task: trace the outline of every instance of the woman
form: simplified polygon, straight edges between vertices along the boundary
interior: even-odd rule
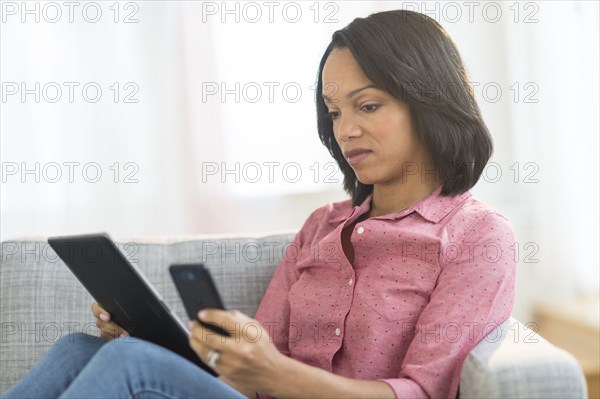
[[[96,304],[92,305],[103,339],[75,333],[59,340],[44,358],[6,397],[39,396],[84,397],[301,397],[305,398],[340,397],[398,398],[405,397],[456,397],[463,360],[484,336],[510,316],[514,300],[516,266],[511,247],[515,243],[513,231],[506,219],[489,207],[473,198],[471,192],[492,152],[491,139],[474,98],[458,51],[442,27],[429,17],[410,11],[387,11],[357,19],[335,34],[319,65],[317,100],[318,134],[344,173],[344,187],[352,199],[323,206],[309,216],[275,273],[253,320],[239,311],[206,310],[200,314],[201,320],[224,325],[234,336],[226,339],[205,332],[197,322],[191,323],[190,344],[197,354],[220,374],[219,380],[169,351],[139,340],[134,344],[118,336],[127,334]]]

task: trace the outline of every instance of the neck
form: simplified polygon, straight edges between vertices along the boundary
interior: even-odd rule
[[[429,195],[440,186],[436,181],[413,181],[415,180],[388,185],[378,184],[374,185],[373,189],[372,206],[370,214],[371,217],[378,216],[400,211],[409,207],[414,203]]]

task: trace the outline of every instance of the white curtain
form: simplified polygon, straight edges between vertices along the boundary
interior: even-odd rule
[[[495,155],[473,192],[505,215],[514,225],[518,240],[515,249],[519,264],[516,316],[527,320],[532,303],[538,300],[598,291],[598,235],[598,47],[598,2],[398,2],[394,1],[278,2],[270,7],[264,2],[82,2],[73,12],[71,23],[64,3],[36,2],[2,2],[0,67],[2,84],[0,151],[2,170],[0,234],[3,240],[24,236],[106,231],[116,237],[150,235],[263,232],[298,228],[311,211],[326,202],[344,199],[340,176],[316,134],[314,91],[318,61],[332,34],[355,18],[380,10],[405,8],[426,13],[441,22],[458,46],[469,71],[474,90],[495,142]],[[97,22],[92,22],[97,7],[102,13]],[[98,86],[103,96],[92,103]],[[63,15],[57,20],[56,8],[56,3]],[[63,96],[56,101],[58,86]]]

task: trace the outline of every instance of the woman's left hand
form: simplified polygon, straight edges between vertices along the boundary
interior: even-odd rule
[[[202,360],[208,364],[208,354],[211,349],[218,351],[220,355],[214,369],[218,373],[227,380],[252,391],[268,391],[270,385],[277,381],[276,374],[280,371],[287,357],[278,351],[267,331],[259,322],[236,310],[227,311],[216,309],[205,309],[202,317],[198,316],[202,321],[215,324],[227,330],[231,335],[226,337],[212,331],[204,327],[196,321],[190,322],[190,345]]]

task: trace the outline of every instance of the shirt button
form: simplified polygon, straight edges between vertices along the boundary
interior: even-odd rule
[[[348,281],[348,285],[351,286],[353,284],[353,280],[351,277]]]
[[[363,234],[364,230],[364,227],[361,226],[357,228],[357,233],[359,234]]]
[[[341,332],[340,328],[336,328],[335,331],[335,335],[338,336],[342,333]]]

